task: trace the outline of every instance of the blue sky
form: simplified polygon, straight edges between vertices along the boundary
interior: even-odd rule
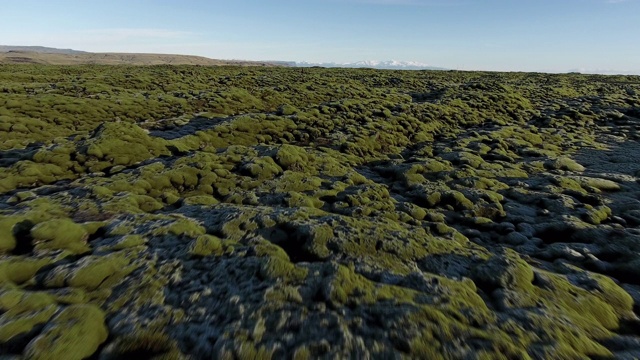
[[[281,60],[320,62],[348,62],[364,60],[394,60],[414,61],[455,69],[522,71],[616,70],[640,73],[640,0],[231,0],[227,1],[129,0],[94,1],[90,0],[22,1],[3,1],[0,27],[0,45],[39,45],[99,52],[146,52],[192,54],[222,59]]]

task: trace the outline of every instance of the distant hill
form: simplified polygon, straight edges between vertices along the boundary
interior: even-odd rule
[[[10,46],[0,45],[0,64],[35,64],[68,65],[93,64],[108,65],[190,65],[217,66],[229,65],[250,66],[288,66],[283,62],[228,60],[219,60],[199,56],[185,55],[161,54],[131,53],[95,53],[66,49],[60,49],[36,46]]]
[[[52,54],[86,54],[87,52],[70,49],[63,49],[47,47],[39,46],[18,46],[4,45],[0,45],[0,53],[13,52],[32,52]]]

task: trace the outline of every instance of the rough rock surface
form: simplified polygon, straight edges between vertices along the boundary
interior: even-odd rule
[[[71,68],[0,66],[0,141],[0,354],[26,358],[109,359],[145,356],[163,358],[499,358],[635,358],[640,356],[640,154],[640,78],[603,76],[307,69],[303,75],[296,69],[161,67],[139,68]],[[31,82],[23,88],[10,80],[17,76]],[[45,114],[35,106],[59,103]]]

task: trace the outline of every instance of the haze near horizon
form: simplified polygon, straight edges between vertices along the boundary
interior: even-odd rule
[[[196,0],[188,3],[170,0],[125,2],[121,0],[98,2],[71,0],[52,2],[25,0],[3,4],[4,21],[0,25],[1,42],[7,45],[35,45],[98,52],[131,52],[197,55],[220,59],[269,60],[346,63],[367,60],[394,60],[411,61],[453,69],[469,70],[624,73],[640,74],[640,48],[633,39],[640,38],[640,24],[636,21],[640,8],[640,0],[609,0],[517,1],[495,0],[310,0],[306,1],[280,0],[273,1],[241,0],[230,2]]]

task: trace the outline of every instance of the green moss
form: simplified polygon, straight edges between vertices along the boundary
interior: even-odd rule
[[[282,168],[275,163],[271,157],[260,157],[243,166],[243,170],[247,172],[251,176],[261,180],[270,179],[282,173]]]
[[[13,311],[6,312],[0,316],[0,342],[7,342],[13,338],[32,331],[37,326],[46,323],[57,312],[57,306],[53,304],[39,304],[38,306],[31,309],[25,310],[18,313]],[[0,297],[4,297],[2,294]]]
[[[89,290],[94,290],[100,287],[108,287],[117,283],[123,278],[135,269],[135,265],[130,265],[130,260],[127,255],[123,251],[101,256],[93,255],[84,257],[72,266],[66,266],[62,265],[49,272],[43,283],[48,287],[56,288],[68,286],[83,288]]]
[[[75,223],[68,219],[54,219],[37,224],[32,228],[30,232],[37,249],[65,249],[77,253],[82,253],[88,251],[89,247],[86,242],[88,237],[88,233],[83,226]]]
[[[93,186],[91,189],[93,194],[98,198],[101,199],[108,199],[112,197],[114,193],[112,190],[106,187],[102,186]]]
[[[33,292],[16,289],[3,289],[0,293],[0,309],[9,317],[26,312],[34,310],[38,310],[55,304],[54,298],[44,292]]]
[[[133,334],[128,334],[118,337],[101,352],[101,359],[110,360],[122,359],[134,357],[139,358],[143,357],[146,358],[174,360],[183,359],[187,358],[180,352],[176,342],[164,333],[155,332],[147,330],[139,330]]]
[[[295,146],[285,144],[280,147],[276,153],[275,158],[276,163],[286,170],[299,171],[305,169],[308,161],[308,157],[306,153],[302,148]]]
[[[3,345],[13,352],[32,336],[51,334],[52,318],[69,304],[92,303],[107,307],[113,320],[121,319],[160,328],[189,320],[197,304],[179,310],[164,290],[181,281],[182,271],[200,270],[201,256],[245,257],[253,267],[258,262],[267,285],[261,295],[266,309],[248,309],[250,322],[207,339],[208,334],[177,334],[191,357],[203,357],[198,342],[224,341],[217,355],[242,358],[283,356],[297,348],[295,357],[347,357],[360,350],[362,335],[371,357],[383,357],[391,353],[409,358],[580,358],[614,356],[603,346],[612,336],[629,335],[626,320],[634,320],[632,298],[610,278],[567,267],[576,259],[543,262],[506,251],[487,239],[505,227],[496,223],[509,212],[514,224],[542,220],[541,206],[563,216],[562,226],[535,234],[550,242],[568,233],[566,222],[572,220],[581,229],[572,240],[605,245],[604,253],[633,253],[633,235],[609,239],[618,224],[604,224],[610,215],[599,192],[620,190],[621,182],[562,173],[584,169],[568,157],[581,149],[603,150],[593,138],[601,133],[628,132],[623,123],[634,116],[637,86],[630,77],[464,72],[394,72],[312,69],[213,67],[54,67],[4,65],[0,70],[0,191],[8,202],[0,208],[0,293],[13,288],[21,293],[0,297],[2,337],[16,336]],[[265,329],[276,324],[268,312],[293,312],[305,325],[315,323],[325,301],[332,306],[327,326],[342,328],[334,347],[295,335],[279,349]],[[100,354],[81,354],[90,358],[105,356],[113,344],[112,358],[131,356],[181,357],[165,337],[133,327],[128,336],[115,334]],[[66,239],[49,235],[34,248],[30,231],[46,221],[71,218],[100,247],[83,252],[71,251]],[[637,274],[638,260],[621,258],[604,270],[629,276]],[[460,226],[491,232],[469,243],[457,230]],[[51,299],[29,300],[20,292],[43,287]],[[157,252],[169,243],[181,243],[176,253],[184,262]],[[49,349],[69,341],[64,336],[45,344]],[[626,221],[633,222],[633,210],[622,211]],[[299,321],[281,323],[289,333]],[[539,204],[539,195],[558,193]],[[75,345],[62,355],[76,356]],[[535,251],[524,246],[517,251]]]
[[[274,185],[275,191],[280,192],[295,191],[299,192],[314,191],[320,189],[323,184],[323,180],[321,178],[305,173],[287,170],[279,177]]]
[[[0,309],[4,312],[0,317],[0,342],[6,342],[19,335],[28,333],[35,327],[48,321],[56,312],[58,308],[55,303],[53,297],[41,292],[30,292],[16,289],[14,290],[5,289],[0,292]]]
[[[88,235],[93,235],[95,234],[102,229],[109,223],[105,221],[89,221],[81,224],[82,227],[84,228]]]
[[[86,155],[99,160],[104,160],[103,162],[92,160],[88,160],[88,165],[94,170],[101,170],[111,165],[131,165],[141,161],[162,155],[171,155],[164,140],[150,137],[145,130],[134,124],[121,122],[122,123],[104,123],[94,130],[93,136],[81,145]]]
[[[424,209],[418,206],[411,203],[399,203],[398,205],[398,209],[408,214],[413,218],[417,220],[423,220],[427,215],[427,211]]]
[[[188,197],[184,199],[184,205],[198,205],[211,206],[219,203],[219,202],[216,198],[212,196],[202,195],[198,195],[194,196]]]
[[[439,203],[443,205],[449,205],[453,207],[453,209],[460,210],[469,210],[473,209],[474,205],[470,200],[466,198],[464,194],[458,191],[453,190],[449,190],[444,192],[441,199]]]
[[[456,241],[463,244],[469,241],[468,239],[454,228],[451,227],[443,223],[435,223],[433,229],[436,234],[442,236],[451,238]]]
[[[289,207],[303,207],[322,208],[324,202],[320,200],[313,197],[307,196],[295,191],[290,191],[287,196],[285,201]]]
[[[496,287],[510,289],[514,288],[523,289],[529,289],[533,286],[531,283],[534,277],[533,269],[524,261],[520,257],[514,250],[506,249],[502,256],[496,256],[481,264],[475,268],[473,272],[474,280],[490,288]]]
[[[24,352],[25,357],[31,359],[83,359],[92,355],[107,338],[108,331],[105,325],[105,315],[98,307],[91,305],[71,305],[63,310],[51,320],[42,333],[28,344]]]
[[[171,192],[164,192],[162,195],[162,197],[163,201],[170,205],[176,204],[181,198],[177,195]]]
[[[235,349],[235,353],[238,359],[244,359],[268,360],[273,358],[273,351],[263,346],[259,346],[252,342],[240,340],[236,340]]]
[[[592,188],[603,191],[616,191],[620,190],[620,185],[613,181],[605,179],[589,177],[579,177],[575,179],[583,186]]]
[[[437,191],[436,191],[426,195],[426,204],[430,207],[434,207],[439,204],[442,200],[443,196],[441,192]]]
[[[223,251],[223,247],[222,242],[218,237],[211,235],[201,235],[196,238],[192,243],[189,248],[189,253],[194,256],[202,256],[221,255]]]
[[[570,178],[566,177],[551,177],[552,181],[558,186],[565,190],[571,190],[576,191],[580,193],[586,193],[586,192],[582,187],[580,183]]]
[[[119,195],[102,204],[103,210],[112,213],[128,213],[132,214],[157,211],[163,208],[163,204],[150,196],[127,193],[120,193]]]
[[[561,157],[555,160],[547,162],[545,165],[547,168],[554,169],[570,171],[577,172],[582,172],[586,169],[574,160],[567,157]]]
[[[37,195],[31,191],[23,191],[17,193],[10,198],[10,199],[6,201],[13,204],[15,203],[19,203],[24,201],[33,199],[37,197]]]
[[[135,231],[134,227],[130,224],[124,222],[120,222],[112,225],[107,229],[107,235],[110,236],[116,236],[129,235],[134,233]]]
[[[307,277],[308,269],[300,267],[292,263],[287,259],[276,257],[266,256],[263,261],[260,270],[260,276],[265,279],[280,280],[290,282],[301,282]]]
[[[12,251],[16,246],[16,240],[14,234],[14,226],[25,219],[23,217],[13,216],[0,216],[0,253],[4,253]]]
[[[358,274],[348,267],[341,265],[337,265],[334,277],[326,288],[325,297],[336,304],[358,303],[371,304],[382,300],[406,301],[412,299],[414,293],[399,287],[384,285],[377,286],[377,285]]]
[[[265,298],[269,301],[280,302],[289,302],[299,304],[303,304],[303,299],[298,289],[299,288],[295,286],[283,285],[277,285],[267,290],[265,294]]]
[[[295,349],[295,350],[292,356],[293,360],[307,360],[312,359],[312,354],[309,348],[308,347],[303,345]]]
[[[600,206],[593,208],[585,210],[587,211],[583,215],[584,220],[590,224],[597,225],[608,218],[612,215],[611,209],[609,207],[602,205],[604,206]]]
[[[443,223],[447,220],[446,219],[445,215],[442,214],[432,210],[431,211],[427,211],[426,220],[433,222]]]
[[[160,235],[171,234],[177,236],[185,236],[195,238],[200,235],[204,235],[206,233],[206,229],[202,225],[196,221],[188,218],[178,218],[178,219],[165,226],[153,230],[152,234],[157,236]]]
[[[89,289],[94,289],[102,285],[109,285],[104,282],[108,279],[110,283],[114,283],[125,276],[133,270],[129,265],[129,261],[126,257],[119,253],[114,253],[109,255],[98,257],[89,256],[82,259],[74,272],[68,279],[68,285],[75,287],[79,287]]]
[[[127,249],[135,247],[144,245],[147,243],[147,239],[141,235],[137,235],[133,234],[134,235],[125,235],[111,247],[111,250],[115,251]]]
[[[22,284],[31,280],[40,269],[52,262],[50,259],[33,259],[25,257],[12,257],[0,260],[0,285],[8,282],[16,284]]]

